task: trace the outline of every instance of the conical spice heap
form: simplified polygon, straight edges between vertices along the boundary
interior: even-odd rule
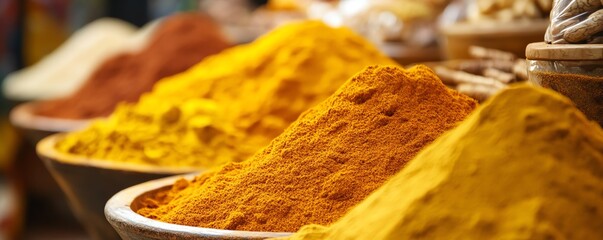
[[[589,122],[569,100],[550,90],[525,87],[520,87],[505,91],[484,104],[461,125],[440,138],[418,155],[408,166],[330,227],[311,225],[305,227],[288,240],[344,240],[451,239],[600,239],[603,235],[603,130],[593,122]]]
[[[431,70],[423,65],[406,70],[396,67],[370,67],[346,82],[336,93],[320,104],[304,113],[286,131],[271,142],[267,147],[244,162],[228,164],[216,172],[201,175],[190,183],[184,180],[179,181],[171,192],[164,192],[146,200],[147,207],[137,212],[151,218],[175,224],[224,229],[258,231],[294,231],[303,225],[311,223],[324,224],[332,223],[398,171],[424,147],[467,116],[478,105],[475,101],[444,86]]]

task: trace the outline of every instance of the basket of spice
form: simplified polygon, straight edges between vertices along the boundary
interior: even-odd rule
[[[217,169],[202,174],[191,180],[188,176],[176,181],[172,178],[172,186],[165,187],[166,182],[143,184],[115,195],[108,203],[105,209],[107,218],[124,239],[166,239],[182,237],[185,233],[188,238],[221,239],[221,236],[207,237],[205,228],[245,232],[268,232],[281,234],[294,231],[305,224],[314,223],[327,225],[335,221],[407,164],[420,150],[469,115],[477,105],[476,101],[445,86],[431,70],[424,66],[417,66],[406,70],[393,66],[372,66],[357,74],[342,85],[333,95],[304,113],[281,134],[260,150],[242,162],[226,164]],[[159,228],[156,220],[166,223]]]

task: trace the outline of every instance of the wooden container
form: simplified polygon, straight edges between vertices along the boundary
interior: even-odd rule
[[[244,239],[262,239],[287,236],[293,234],[284,232],[262,232],[238,231],[204,228],[187,226],[167,223],[154,220],[141,216],[135,212],[143,205],[139,203],[147,196],[151,196],[160,191],[169,189],[176,180],[182,178],[191,179],[195,176],[189,174],[164,178],[143,183],[126,189],[113,196],[107,203],[105,209],[106,218],[117,231],[122,239],[127,240],[139,240],[184,239],[213,239],[217,240]]]
[[[471,58],[468,51],[469,47],[475,45],[510,52],[521,58],[524,57],[525,49],[528,44],[534,42],[542,41],[548,24],[548,20],[543,19],[541,20],[509,22],[484,22],[476,23],[462,22],[451,25],[441,29],[442,34],[441,43],[444,55],[448,59],[467,59]]]
[[[588,118],[597,122],[603,127],[603,44],[547,44],[543,42],[529,44],[526,49],[526,55],[529,63],[529,81],[533,84],[554,90],[570,98],[576,105]]]
[[[121,190],[134,185],[151,180],[174,175],[200,171],[200,169],[187,167],[164,167],[112,162],[87,158],[81,156],[66,154],[56,151],[55,146],[57,141],[64,137],[61,133],[49,136],[38,143],[37,148],[38,154],[67,197],[71,208],[90,236],[94,239],[119,239],[118,235],[104,217],[104,205],[113,195]]]

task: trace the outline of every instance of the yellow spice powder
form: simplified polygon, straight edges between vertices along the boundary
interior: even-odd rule
[[[333,240],[372,239],[379,240],[414,239],[600,239],[603,234],[603,131],[596,123],[590,121],[567,99],[549,90],[526,87],[518,87],[501,93],[483,105],[457,128],[447,133],[421,152],[410,164],[330,227],[311,225],[304,227],[295,235],[285,239],[306,240],[329,239]]]
[[[227,162],[244,160],[279,134],[305,110],[327,98],[347,79],[367,66],[373,64],[395,64],[367,41],[346,28],[331,28],[317,21],[306,21],[283,26],[247,45],[238,46],[206,59],[185,72],[159,81],[151,92],[142,96],[137,104],[121,104],[108,120],[98,121],[85,130],[69,134],[65,139],[58,143],[57,148],[63,152],[113,161],[130,162],[168,166],[188,166],[211,167]]]

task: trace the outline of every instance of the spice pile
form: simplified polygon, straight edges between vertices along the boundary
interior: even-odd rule
[[[207,56],[217,53],[226,48],[230,45],[220,31],[219,27],[213,23],[209,17],[193,13],[185,13],[168,17],[161,24],[146,47],[137,53],[124,53],[114,56],[106,61],[95,70],[85,83],[77,92],[66,98],[42,102],[38,106],[35,114],[56,118],[79,119],[85,119],[106,116],[110,114],[118,103],[123,101],[130,102],[137,101],[141,94],[151,90],[155,82],[162,78],[182,72],[200,61]]]
[[[238,46],[206,59],[186,72],[159,81],[151,92],[142,96],[137,104],[124,104],[117,109],[108,120],[96,122],[88,129],[70,134],[56,146],[59,151],[113,161],[169,166],[183,166],[210,167],[233,161],[243,161],[279,134],[304,111],[330,96],[347,79],[370,64],[395,64],[364,39],[346,28],[331,28],[319,22],[310,21],[285,25],[250,44]]]
[[[569,100],[549,90],[539,88],[519,87],[505,91],[483,105],[457,128],[447,133],[424,150],[404,169],[330,227],[312,225],[302,228],[299,233],[289,238],[298,240],[339,239],[566,239],[599,239],[603,234],[603,141],[603,130],[580,113]]]
[[[460,60],[457,62],[451,62],[447,66],[446,62],[433,68],[444,83],[452,87],[460,92],[476,99],[482,101],[502,90],[512,83],[525,81],[528,79],[527,72],[527,64],[525,59],[519,59],[512,53],[494,49],[490,49],[477,46],[471,46],[468,53],[476,60]]]
[[[570,98],[583,113],[591,119],[603,126],[603,75],[595,76],[593,75],[601,74],[601,70],[594,71],[594,69],[584,68],[589,75],[583,74],[560,73],[545,71],[535,71],[531,73],[533,78],[530,80],[540,86],[554,90]],[[557,69],[562,69],[562,63],[557,63]],[[573,70],[578,69],[576,66]]]
[[[87,78],[98,66],[112,55],[119,52],[128,51],[127,46],[134,46],[131,42],[134,36],[142,34],[136,32],[136,27],[126,22],[109,18],[103,18],[92,22],[73,34],[68,40],[57,49],[34,65],[12,73],[5,78],[3,89],[5,96],[11,99],[20,101],[40,99],[49,99],[68,96],[81,87]],[[136,43],[145,44],[147,38]]]
[[[263,149],[244,162],[229,164],[215,171],[201,175],[191,182],[180,180],[173,189],[146,200],[146,207],[136,211],[147,217],[176,224],[223,229],[259,231],[294,231],[307,223],[330,224],[384,183],[388,178],[396,173],[425,146],[464,119],[477,105],[475,100],[447,88],[429,68],[420,65],[407,70],[396,67],[373,67],[368,68],[349,80],[333,95],[323,102],[307,111],[284,132]]]

